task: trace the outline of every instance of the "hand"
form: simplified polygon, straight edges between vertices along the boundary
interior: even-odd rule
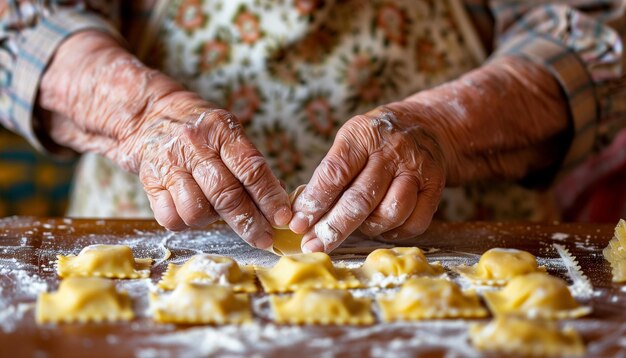
[[[51,138],[57,143],[81,152],[90,151],[101,153],[116,162],[126,170],[138,174],[150,201],[156,220],[170,230],[181,230],[191,227],[201,227],[221,217],[247,242],[259,248],[268,248],[272,242],[272,226],[287,225],[291,216],[288,196],[260,153],[247,138],[237,119],[227,111],[216,109],[195,94],[184,90],[175,82],[156,71],[148,69],[104,35],[86,32],[76,35],[62,45],[42,80],[40,105],[53,113],[48,125]],[[102,41],[100,47],[93,48],[98,40]]]
[[[351,233],[358,228],[368,236],[380,235],[388,239],[403,238],[422,234],[428,226],[437,208],[445,182],[445,163],[438,137],[416,118],[416,111],[409,112],[394,110],[389,107],[382,107],[367,114],[358,116],[350,120],[340,129],[331,148],[314,173],[312,179],[293,205],[294,215],[289,227],[296,233],[305,234],[302,241],[302,248],[304,252],[331,251],[336,247]]]

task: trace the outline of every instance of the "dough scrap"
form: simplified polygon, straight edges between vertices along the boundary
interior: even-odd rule
[[[124,245],[91,245],[82,249],[78,256],[74,255],[63,256],[57,254],[57,273],[61,278],[77,276],[90,277],[101,277],[127,279],[142,278],[148,277],[150,273],[149,269],[152,262],[152,258],[134,258],[131,248]]]
[[[214,284],[232,287],[234,291],[252,293],[257,291],[257,287],[255,283],[253,268],[247,267],[241,268],[233,258],[218,255],[202,254],[198,254],[193,256],[182,265],[170,264],[156,287],[166,290],[172,290],[182,283],[193,283]]]
[[[488,312],[481,304],[478,296],[473,291],[463,292],[458,285],[448,280],[422,277],[409,279],[405,282],[398,293],[391,297],[379,297],[378,302],[382,315],[383,321],[388,322],[399,320],[417,320],[439,318],[477,318],[487,316]]]
[[[523,250],[499,248],[494,248],[484,252],[479,261],[476,265],[470,266],[460,265],[453,270],[475,283],[481,285],[488,285],[499,286],[504,285],[513,278],[518,276],[536,272],[545,272],[545,267],[538,267],[535,256]]]
[[[288,228],[273,228],[273,245],[268,250],[279,256],[293,255],[302,253],[301,246],[301,242],[304,235],[302,234],[297,234],[292,231]]]
[[[626,222],[622,218],[615,227],[614,236],[610,241],[608,246],[603,250],[603,254],[606,260],[610,263],[612,270],[612,282],[626,282]]]
[[[194,324],[238,324],[250,322],[252,318],[248,297],[244,294],[236,294],[231,287],[224,286],[182,282],[173,291],[160,293],[150,292],[150,299],[154,320],[161,323]]]
[[[296,291],[293,295],[285,296],[279,296],[273,295],[271,298],[271,303],[274,313],[276,322],[284,324],[307,324],[340,325],[346,324],[355,325],[365,325],[374,323],[374,318],[371,312],[371,300],[368,298],[354,298],[350,292],[346,290],[322,289],[316,289],[308,287]]]
[[[502,353],[517,356],[582,356],[585,352],[584,344],[579,334],[571,328],[559,329],[555,322],[531,320],[513,317],[497,317],[488,324],[475,324],[470,326],[469,333],[472,343],[478,350]]]
[[[302,253],[301,242],[304,235],[302,234],[297,234],[290,230],[288,225],[277,227],[273,227],[273,245],[267,250],[279,256],[293,255]],[[288,197],[292,206],[296,199],[302,192],[305,189],[306,185],[299,185]]]
[[[69,277],[61,282],[57,292],[41,293],[38,297],[36,308],[36,321],[40,324],[49,322],[56,323],[118,321],[124,321],[131,320],[134,316],[131,305],[131,300],[126,292],[118,292],[113,281],[105,278],[89,277]]]
[[[489,308],[496,315],[512,315],[525,316],[529,318],[560,319],[581,317],[591,312],[591,307],[580,306],[572,296],[566,284],[562,279],[543,273],[535,273],[527,275],[520,276],[512,280],[500,291],[489,291],[482,293]]]
[[[317,252],[318,253],[301,254],[281,257],[277,264],[270,269],[262,267],[257,267],[257,275],[264,289],[268,293],[283,292],[294,291],[298,289],[306,287],[319,288],[339,288],[343,289],[360,287],[360,283],[348,269],[334,266],[329,256],[325,253]]]
[[[392,277],[405,278],[419,276],[433,276],[442,274],[444,270],[442,266],[438,263],[429,264],[422,250],[416,247],[397,247],[389,249],[376,249],[368,255],[362,267],[356,270],[356,274],[363,282],[366,286],[382,286],[380,282],[384,282],[388,285],[398,284],[396,282],[384,281],[384,277]]]

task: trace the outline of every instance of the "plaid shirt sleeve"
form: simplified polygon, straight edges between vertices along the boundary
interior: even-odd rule
[[[560,174],[564,174],[607,145],[625,124],[626,98],[626,79],[623,72],[624,55],[623,38],[626,32],[625,1],[597,1],[583,0],[564,2],[533,0],[497,0],[484,3],[488,7],[493,23],[494,52],[492,57],[505,56],[521,56],[545,67],[559,82],[568,101],[574,134],[570,147],[561,165]]]
[[[24,137],[38,150],[46,150],[37,137],[37,122],[33,117],[40,80],[57,47],[69,36],[77,32],[92,29],[108,32],[114,36],[120,37],[110,23],[96,13],[88,10],[88,3],[80,1],[55,1],[50,4],[46,1],[33,2],[12,0],[14,1],[0,1],[0,124]]]

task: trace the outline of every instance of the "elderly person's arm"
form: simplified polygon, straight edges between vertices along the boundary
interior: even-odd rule
[[[185,90],[176,82],[164,75],[143,65],[121,45],[121,39],[105,26],[86,25],[73,31],[64,30],[63,23],[53,23],[59,12],[50,14],[42,14],[35,23],[21,31],[20,38],[37,37],[44,38],[49,31],[62,33],[52,48],[38,48],[30,41],[16,41],[15,59],[7,59],[2,68],[19,75],[5,89],[12,92],[13,107],[20,111],[22,118],[8,117],[10,122],[21,123],[35,143],[51,139],[49,147],[60,146],[80,152],[97,152],[109,158],[125,169],[138,175],[147,193],[157,221],[172,230],[203,226],[221,217],[247,242],[263,249],[271,244],[272,226],[286,224],[291,217],[288,196],[262,156],[246,137],[240,124],[230,113],[215,108],[194,93]],[[41,79],[31,66],[24,71],[18,67],[25,62],[40,66]],[[37,121],[32,121],[32,111],[38,112]],[[30,86],[28,91],[20,91],[20,86]],[[37,51],[44,51],[47,55],[37,56]],[[36,128],[29,128],[32,123],[36,123]],[[77,16],[69,15],[70,21]]]
[[[454,81],[353,118],[340,130],[331,149],[316,171],[310,183],[294,204],[294,217],[289,226],[296,232],[305,234],[301,245],[305,251],[330,251],[356,229],[373,236],[380,235],[388,239],[403,238],[418,235],[427,228],[437,208],[444,185],[457,185],[477,180],[498,179],[536,181],[537,177],[550,180],[560,168],[568,168],[582,159],[602,137],[595,134],[598,123],[612,122],[614,128],[624,100],[622,69],[624,57],[620,34],[601,20],[624,25],[622,4],[605,4],[598,9],[591,1],[577,9],[559,5],[531,6],[529,2],[499,1],[491,6],[496,19],[496,50],[491,60],[480,68]]]

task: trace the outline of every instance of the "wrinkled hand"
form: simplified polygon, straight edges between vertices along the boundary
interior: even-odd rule
[[[177,230],[193,227],[201,227],[221,217],[248,243],[261,248],[266,248],[271,245],[272,226],[286,223],[290,217],[289,203],[287,194],[271,171],[265,159],[246,137],[242,127],[234,116],[228,112],[192,104],[186,107],[185,100],[174,100],[163,113],[159,113],[148,120],[132,135],[127,138],[118,149],[125,156],[131,157],[138,164],[137,171],[147,193],[157,221],[167,228]]]
[[[303,251],[331,251],[341,243],[347,236],[358,228],[368,236],[380,235],[388,239],[403,238],[420,234],[427,228],[437,208],[445,182],[445,172],[444,159],[438,138],[427,128],[416,121],[415,114],[393,110],[389,107],[382,107],[365,115],[361,115],[351,119],[340,130],[329,152],[319,165],[306,188],[293,205],[294,215],[289,228],[298,233],[305,233],[302,242]]]
[[[129,171],[138,174],[150,201],[156,220],[170,230],[181,230],[191,227],[202,227],[222,217],[246,242],[260,248],[268,248],[272,242],[272,226],[286,225],[292,219],[288,196],[262,156],[245,135],[242,127],[234,116],[227,111],[216,109],[192,92],[186,91],[166,76],[144,66],[116,44],[100,34],[87,33],[74,36],[62,45],[42,81],[40,105],[51,112],[48,133],[55,142],[82,152],[99,152]],[[93,49],[98,40],[103,44]]]

